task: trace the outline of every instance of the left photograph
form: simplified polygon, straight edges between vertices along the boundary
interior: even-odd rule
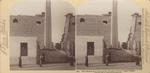
[[[10,51],[10,69],[13,70],[75,70],[75,18],[74,13],[75,15],[75,10],[73,6],[66,1],[64,0],[22,0],[12,7],[11,11],[10,12],[10,42],[9,40],[10,47],[9,45]]]

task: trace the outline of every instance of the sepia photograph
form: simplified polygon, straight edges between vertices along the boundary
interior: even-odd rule
[[[77,7],[73,6],[69,0],[25,0],[19,2],[10,9],[10,29],[9,34],[10,62],[10,70],[75,70],[88,70],[111,69],[142,69],[142,60],[141,53],[142,47],[141,42],[142,16],[142,8],[136,5],[133,1],[129,0],[86,0],[82,1],[82,5],[78,5]]]
[[[140,69],[142,68],[141,49],[141,37],[142,13],[142,8],[136,5],[133,1],[129,0],[88,0],[83,4],[76,9],[76,26],[75,51],[75,55],[76,65],[78,70],[88,70],[107,69]]]
[[[75,19],[74,15],[75,11],[74,7],[70,4],[63,0],[25,0],[20,2],[13,7],[12,8],[10,12],[10,69],[13,70],[74,70],[75,68]]]
[[[150,68],[149,70],[150,62],[150,36],[150,0],[0,0],[0,73],[57,73],[61,72],[62,73],[150,73]]]

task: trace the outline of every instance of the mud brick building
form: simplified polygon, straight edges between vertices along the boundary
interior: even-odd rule
[[[103,49],[105,48],[109,48],[111,45],[111,13],[109,12],[108,14],[98,15],[77,15],[76,18],[76,32],[75,43],[76,47],[75,52],[76,50],[75,55],[77,64],[85,64],[85,57],[88,56],[89,62],[90,63],[102,63],[103,59],[102,61],[103,55]],[[105,47],[104,45],[105,42]]]

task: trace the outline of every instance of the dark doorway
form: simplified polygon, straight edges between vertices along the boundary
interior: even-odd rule
[[[94,42],[87,42],[87,55],[94,55]]]
[[[20,44],[21,51],[20,52],[21,56],[28,56],[28,44],[25,42],[21,43]]]

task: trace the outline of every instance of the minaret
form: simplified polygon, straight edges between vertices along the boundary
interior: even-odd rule
[[[46,0],[46,12],[45,21],[46,19],[45,24],[44,29],[45,27],[44,31],[45,29],[44,34],[44,42],[45,48],[49,48],[49,50],[52,46],[51,47],[52,43],[52,39],[51,41],[52,36],[51,33],[52,35],[51,30],[52,32],[51,27],[51,0]]]
[[[114,48],[118,48],[118,14],[117,9],[118,11],[117,6],[117,0],[113,0],[113,4],[112,13],[112,47]]]

